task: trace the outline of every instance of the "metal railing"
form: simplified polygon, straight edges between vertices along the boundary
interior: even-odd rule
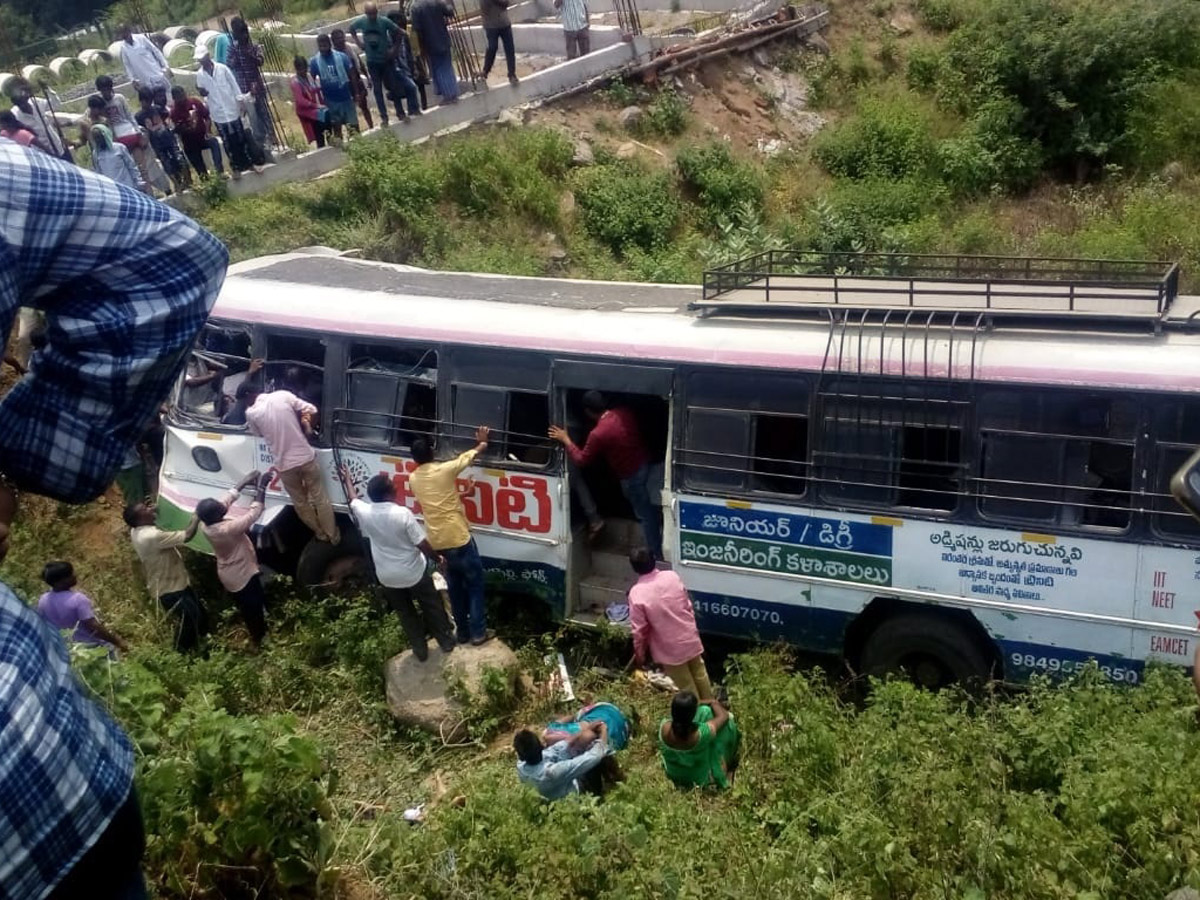
[[[760,303],[778,308],[917,308],[948,312],[956,309],[1033,316],[1044,314],[1160,318],[1179,291],[1178,264],[1157,261],[1054,258],[769,250],[704,272],[702,301],[690,305],[692,309],[743,308]]]

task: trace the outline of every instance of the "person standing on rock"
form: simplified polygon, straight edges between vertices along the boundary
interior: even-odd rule
[[[318,413],[317,407],[287,390],[277,390],[265,393],[258,392],[256,386],[246,389],[246,424],[250,433],[264,438],[272,455],[281,480],[298,516],[318,540],[336,544],[340,542],[340,536],[331,502],[325,487],[323,474],[316,460],[316,452],[307,439],[313,434],[312,420]]]
[[[451,42],[447,23],[455,18],[455,8],[446,0],[417,0],[410,11],[410,17],[422,51],[428,61],[428,67],[436,90],[446,104],[456,103],[459,97],[458,82],[454,67]]]
[[[480,8],[482,24],[487,40],[487,46],[482,74],[485,82],[494,63],[499,43],[503,42],[509,84],[517,85],[518,81],[515,65],[515,52],[512,26],[508,15],[509,0],[480,0]]]
[[[563,26],[567,58],[573,59],[590,53],[589,11],[586,0],[554,0],[554,8],[559,10]]]
[[[440,593],[435,586],[427,561],[441,568],[446,566],[446,559],[431,546],[424,530],[411,511],[395,501],[395,488],[390,478],[382,474],[374,475],[367,484],[368,503],[358,498],[357,490],[347,468],[343,466],[340,473],[351,511],[364,537],[368,539],[376,576],[388,605],[398,614],[415,656],[422,662],[428,659],[428,635],[434,636],[443,653],[453,652],[455,645],[454,634]]]
[[[457,478],[487,446],[490,429],[483,425],[476,430],[477,446],[450,460],[435,463],[432,446],[426,438],[420,437],[413,441],[411,451],[418,468],[410,475],[410,487],[421,505],[430,544],[446,559],[446,576],[459,644],[480,646],[495,636],[486,627],[483,566],[476,543],[471,534],[457,486]]]

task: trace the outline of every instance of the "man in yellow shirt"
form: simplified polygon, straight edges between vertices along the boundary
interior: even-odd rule
[[[410,450],[418,467],[411,475],[409,485],[421,506],[429,543],[446,561],[446,579],[456,626],[458,643],[480,646],[495,636],[486,628],[483,566],[476,544],[471,534],[456,484],[457,478],[487,446],[490,429],[482,425],[476,431],[477,446],[450,460],[435,463],[433,449],[427,438],[416,438]]]

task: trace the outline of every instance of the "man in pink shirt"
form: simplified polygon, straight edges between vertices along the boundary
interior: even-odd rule
[[[628,593],[634,648],[634,661],[638,666],[645,663],[648,651],[681,691],[691,692],[702,701],[713,699],[713,692],[703,660],[703,647],[695,621],[691,600],[679,576],[674,571],[657,569],[649,551],[640,547],[630,551],[630,564],[639,577]]]
[[[247,406],[245,416],[249,432],[264,438],[274,459],[275,467],[300,519],[314,534],[317,539],[334,544],[340,543],[340,536],[331,502],[326,490],[322,473],[316,461],[316,452],[307,439],[313,434],[312,422],[318,411],[317,407],[287,390],[276,390],[262,394],[252,387],[243,389]]]
[[[212,546],[217,562],[218,577],[225,588],[233,597],[244,619],[255,647],[260,645],[267,630],[265,618],[265,596],[254,546],[248,535],[250,529],[263,513],[266,488],[272,473],[261,474],[254,470],[221,500],[210,498],[200,501],[195,510],[202,532]],[[242,490],[258,481],[254,500],[248,509],[236,510],[232,508]]]

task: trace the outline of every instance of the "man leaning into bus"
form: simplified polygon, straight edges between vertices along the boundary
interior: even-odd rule
[[[432,446],[426,438],[416,438],[410,451],[418,467],[410,476],[410,487],[421,506],[430,545],[446,559],[446,578],[456,627],[458,643],[480,646],[495,636],[486,627],[483,566],[476,544],[471,534],[456,484],[457,478],[487,446],[490,429],[483,425],[476,430],[476,446],[454,458],[443,462],[435,462]]]
[[[243,390],[245,383],[239,388],[238,398],[247,404],[245,415],[248,431],[265,439],[284,487],[293,503],[296,513],[317,539],[333,544],[341,542],[333,509],[314,450],[307,439],[312,435],[312,421],[318,412],[317,407],[287,390],[259,393],[257,385]]]

